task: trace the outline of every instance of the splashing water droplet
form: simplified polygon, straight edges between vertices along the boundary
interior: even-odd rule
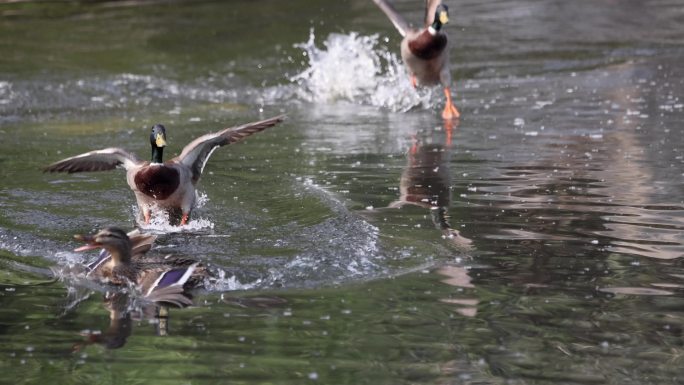
[[[304,57],[308,58],[308,68],[289,79],[301,86],[298,96],[310,102],[331,102],[342,100],[385,108],[395,111],[405,112],[415,107],[431,108],[432,90],[428,88],[415,89],[411,86],[407,72],[399,57],[378,44],[378,35],[363,36],[354,32],[347,34],[330,34],[323,43],[324,48],[315,47],[315,32],[311,29],[309,39],[306,43],[297,44],[294,46],[303,50]]]
[[[193,211],[193,215],[186,225],[180,226],[172,225],[169,221],[167,215],[159,214],[155,215],[154,213],[160,211],[154,210],[149,224],[138,223],[141,229],[149,232],[168,233],[176,233],[186,231],[210,230],[214,228],[214,223],[207,219],[198,216]],[[136,204],[133,207],[134,214],[136,218],[140,218],[139,210]],[[207,200],[204,194],[204,201],[196,206],[199,207],[203,205]],[[198,203],[202,198],[203,197],[198,197]]]

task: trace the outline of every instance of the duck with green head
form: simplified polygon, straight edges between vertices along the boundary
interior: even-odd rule
[[[403,37],[401,44],[401,55],[404,62],[409,71],[411,82],[414,87],[419,85],[430,86],[439,84],[443,86],[445,98],[445,106],[442,112],[442,117],[447,120],[457,118],[461,115],[452,100],[451,89],[451,77],[449,65],[448,38],[442,27],[449,22],[448,7],[439,0],[426,0],[425,19],[423,28],[412,28],[406,20],[385,0],[373,0],[388,17],[395,27]]]
[[[139,159],[136,155],[123,149],[114,147],[89,152],[61,160],[46,167],[43,171],[73,173],[78,172],[111,170],[122,166],[127,172],[127,183],[134,192],[145,224],[149,224],[153,210],[158,209],[168,214],[171,223],[187,224],[195,202],[197,184],[207,161],[216,148],[241,141],[246,137],[282,122],[285,116],[277,116],[272,118],[225,129],[199,137],[184,147],[180,155],[164,162],[163,153],[167,143],[165,126],[158,124],[153,126],[150,133],[151,161],[147,162]]]

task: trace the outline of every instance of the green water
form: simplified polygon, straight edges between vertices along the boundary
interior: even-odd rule
[[[684,13],[677,1],[470,1],[450,4],[452,73],[461,120],[450,127],[439,119],[441,91],[435,89],[428,105],[409,108],[388,89],[363,88],[355,57],[323,61],[336,43],[346,52],[365,52],[369,45],[352,37],[378,34],[373,53],[397,52],[398,36],[372,1],[265,1],[213,2],[0,2],[0,373],[0,383],[117,384],[286,384],[676,384],[684,382],[684,264],[684,142],[682,138]],[[287,122],[212,154],[199,187],[201,202],[187,231],[153,225],[160,238],[152,253],[194,257],[224,273],[221,279],[195,295],[195,307],[171,310],[167,320],[150,314],[115,314],[100,288],[52,279],[45,270],[83,262],[95,256],[71,252],[78,245],[71,236],[112,225],[130,229],[136,226],[134,200],[121,171],[67,175],[41,173],[41,167],[68,156],[115,145],[148,157],[148,126],[161,122],[168,128],[169,157],[200,134],[286,112]],[[308,69],[322,70],[338,82],[329,87],[291,78]],[[396,7],[414,21],[421,19],[420,2],[400,0]],[[380,65],[370,81],[385,84],[388,65]],[[294,46],[308,41],[311,32],[321,53]],[[340,86],[350,86],[357,96],[341,97]]]

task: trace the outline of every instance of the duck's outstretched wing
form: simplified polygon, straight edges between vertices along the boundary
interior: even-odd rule
[[[424,20],[424,27],[426,28],[433,24],[437,7],[442,4],[442,0],[426,0],[426,4]]]
[[[193,182],[197,182],[200,177],[206,163],[213,151],[218,147],[238,142],[247,137],[277,124],[283,120],[285,116],[281,115],[275,117],[260,121],[249,123],[239,126],[224,129],[215,133],[206,134],[194,140],[184,148],[179,156],[171,160],[189,167],[192,171],[192,176]]]
[[[120,148],[108,148],[89,152],[61,160],[48,166],[43,169],[44,172],[63,172],[72,173],[90,171],[98,171],[111,170],[117,167],[122,167],[127,170],[140,165],[141,161],[133,154]]]
[[[387,16],[396,28],[403,38],[407,33],[410,28],[409,24],[406,21],[394,8],[394,7],[385,0],[373,0],[378,6]]]

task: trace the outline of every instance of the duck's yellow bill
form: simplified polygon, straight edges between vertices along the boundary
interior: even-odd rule
[[[448,13],[445,11],[441,11],[439,15],[439,20],[441,24],[446,24],[449,22]]]
[[[156,146],[159,147],[165,147],[167,144],[162,134],[157,134],[155,140]]]

